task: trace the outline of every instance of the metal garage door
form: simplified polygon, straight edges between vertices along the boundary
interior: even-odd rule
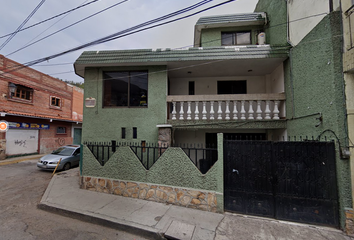
[[[15,129],[9,129],[6,133],[6,154],[9,155],[16,155],[23,154],[38,153],[38,134],[39,130],[35,130]]]
[[[224,140],[224,176],[225,198],[225,210],[248,214],[306,223],[334,226],[338,227],[338,203],[336,177],[335,150],[333,142],[280,142],[258,141],[236,141]]]

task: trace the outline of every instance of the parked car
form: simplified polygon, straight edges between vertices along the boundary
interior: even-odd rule
[[[40,158],[40,159],[37,163],[37,167],[43,169],[55,169],[60,159],[61,159],[60,163],[58,166],[57,170],[67,170],[71,168],[72,167],[77,166],[79,165],[80,157],[80,145],[66,145],[55,150],[50,154],[44,156]]]

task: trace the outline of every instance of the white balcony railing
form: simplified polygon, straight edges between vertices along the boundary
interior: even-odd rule
[[[283,103],[285,102],[285,93],[279,93],[277,94],[248,94],[226,95],[173,95],[167,96],[167,102],[170,103],[170,112],[169,119],[174,120],[272,120],[277,120],[285,116],[285,108]]]

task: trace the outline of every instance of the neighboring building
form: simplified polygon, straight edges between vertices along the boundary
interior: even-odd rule
[[[47,75],[13,61],[0,55],[0,71],[5,74],[0,75],[0,119],[8,122],[10,126],[9,131],[0,133],[0,160],[12,156],[37,153],[41,154],[50,152],[59,147],[66,144],[81,143],[81,128],[83,117],[83,89],[68,84],[60,80]]]
[[[354,24],[354,0],[341,0],[342,15],[343,23],[343,68],[345,84],[346,103],[347,109],[348,136],[350,140],[351,166],[351,178],[352,200],[354,200],[354,145],[353,141],[354,137],[354,32],[353,28]],[[354,235],[354,228],[351,229],[351,234]],[[352,215],[354,212],[351,211]]]
[[[348,135],[342,64],[342,46],[341,15],[338,1],[329,0],[311,1],[291,1],[259,0],[254,13],[203,17],[195,24],[194,47],[182,50],[156,49],[101,51],[86,51],[74,63],[76,73],[85,79],[85,99],[88,103],[84,109],[83,143],[82,187],[87,189],[164,202],[211,211],[222,211],[226,210],[309,223],[314,223],[345,228],[345,211],[352,207]],[[195,148],[168,148],[154,165],[143,159],[149,152],[147,143],[172,144],[219,146],[217,154],[206,151],[204,156],[189,154]],[[112,142],[111,150],[98,152],[98,145],[91,142]],[[229,152],[227,138],[237,139],[242,144]],[[116,142],[134,145],[116,149]],[[204,163],[209,160],[212,166],[202,170]],[[242,166],[232,167],[236,161],[242,161]],[[279,141],[290,140],[287,144],[277,145]],[[214,200],[205,202],[206,195]],[[141,147],[141,153],[137,151],[136,143]],[[271,150],[263,146],[269,143]],[[321,145],[320,140],[327,142]]]

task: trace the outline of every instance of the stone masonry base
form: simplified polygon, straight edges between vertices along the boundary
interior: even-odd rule
[[[348,235],[354,237],[354,210],[350,208],[346,208],[345,210],[346,218],[346,223],[345,230],[347,234]]]
[[[196,209],[213,212],[217,212],[217,201],[215,192],[210,192],[203,190],[198,190],[165,186],[160,185],[118,180],[80,176],[80,188],[100,192],[135,198],[176,205]]]

